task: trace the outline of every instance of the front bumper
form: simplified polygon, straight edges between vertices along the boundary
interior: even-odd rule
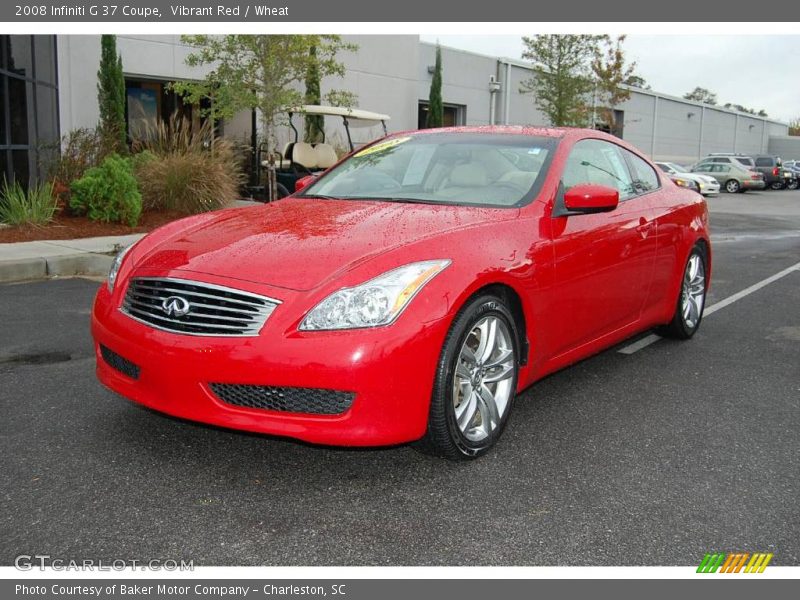
[[[152,409],[178,417],[229,428],[290,437],[321,444],[355,446],[391,445],[419,439],[425,432],[435,371],[450,319],[415,324],[411,310],[406,310],[392,326],[371,329],[331,332],[299,332],[296,328],[296,315],[290,317],[293,293],[236,281],[238,288],[283,299],[284,303],[268,320],[257,337],[196,337],[156,330],[119,312],[120,295],[110,293],[102,284],[95,299],[91,322],[99,380],[112,391]],[[324,415],[249,408],[226,403],[213,392],[209,384],[223,384],[310,388],[354,393],[352,405],[342,414]],[[139,376],[134,379],[108,363],[101,353],[101,345],[136,365]],[[218,278],[201,277],[209,283],[231,284]]]
[[[700,192],[702,195],[717,194],[720,192],[721,187],[719,183],[715,181],[716,182],[703,182],[698,184],[700,188]]]

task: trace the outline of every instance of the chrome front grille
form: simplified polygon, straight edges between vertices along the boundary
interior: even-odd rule
[[[186,335],[211,336],[256,336],[269,316],[280,302],[267,297],[235,289],[197,281],[169,278],[137,277],[130,281],[121,311],[132,318],[158,329]]]

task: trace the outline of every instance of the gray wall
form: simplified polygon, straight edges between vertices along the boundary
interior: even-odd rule
[[[800,136],[771,136],[769,142],[768,153],[774,155],[780,156],[783,160],[800,160]]]

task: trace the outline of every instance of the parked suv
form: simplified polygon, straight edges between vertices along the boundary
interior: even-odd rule
[[[754,170],[755,162],[752,156],[738,153],[712,153],[702,159],[691,168],[707,162],[713,163],[732,164],[736,165],[737,163],[749,170]]]
[[[768,188],[777,190],[785,188],[785,182],[781,158],[769,155],[758,155],[754,157],[755,163],[754,169],[763,175]]]

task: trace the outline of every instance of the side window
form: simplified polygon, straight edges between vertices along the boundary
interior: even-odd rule
[[[755,161],[755,165],[759,167],[771,167],[772,165],[772,159],[768,157],[764,157],[762,158],[757,158]]]
[[[632,164],[634,179],[634,184],[640,193],[646,193],[658,189],[660,185],[658,176],[654,169],[644,160],[632,153],[626,150],[621,150]]]
[[[713,165],[711,165],[707,163],[703,164],[701,164],[697,166],[694,170],[697,172],[711,172],[712,170]]]
[[[566,163],[562,179],[565,189],[584,183],[603,185],[619,190],[620,201],[627,199],[635,194],[635,189],[622,155],[618,147],[613,144],[600,140],[589,139],[577,142],[571,151]]]

